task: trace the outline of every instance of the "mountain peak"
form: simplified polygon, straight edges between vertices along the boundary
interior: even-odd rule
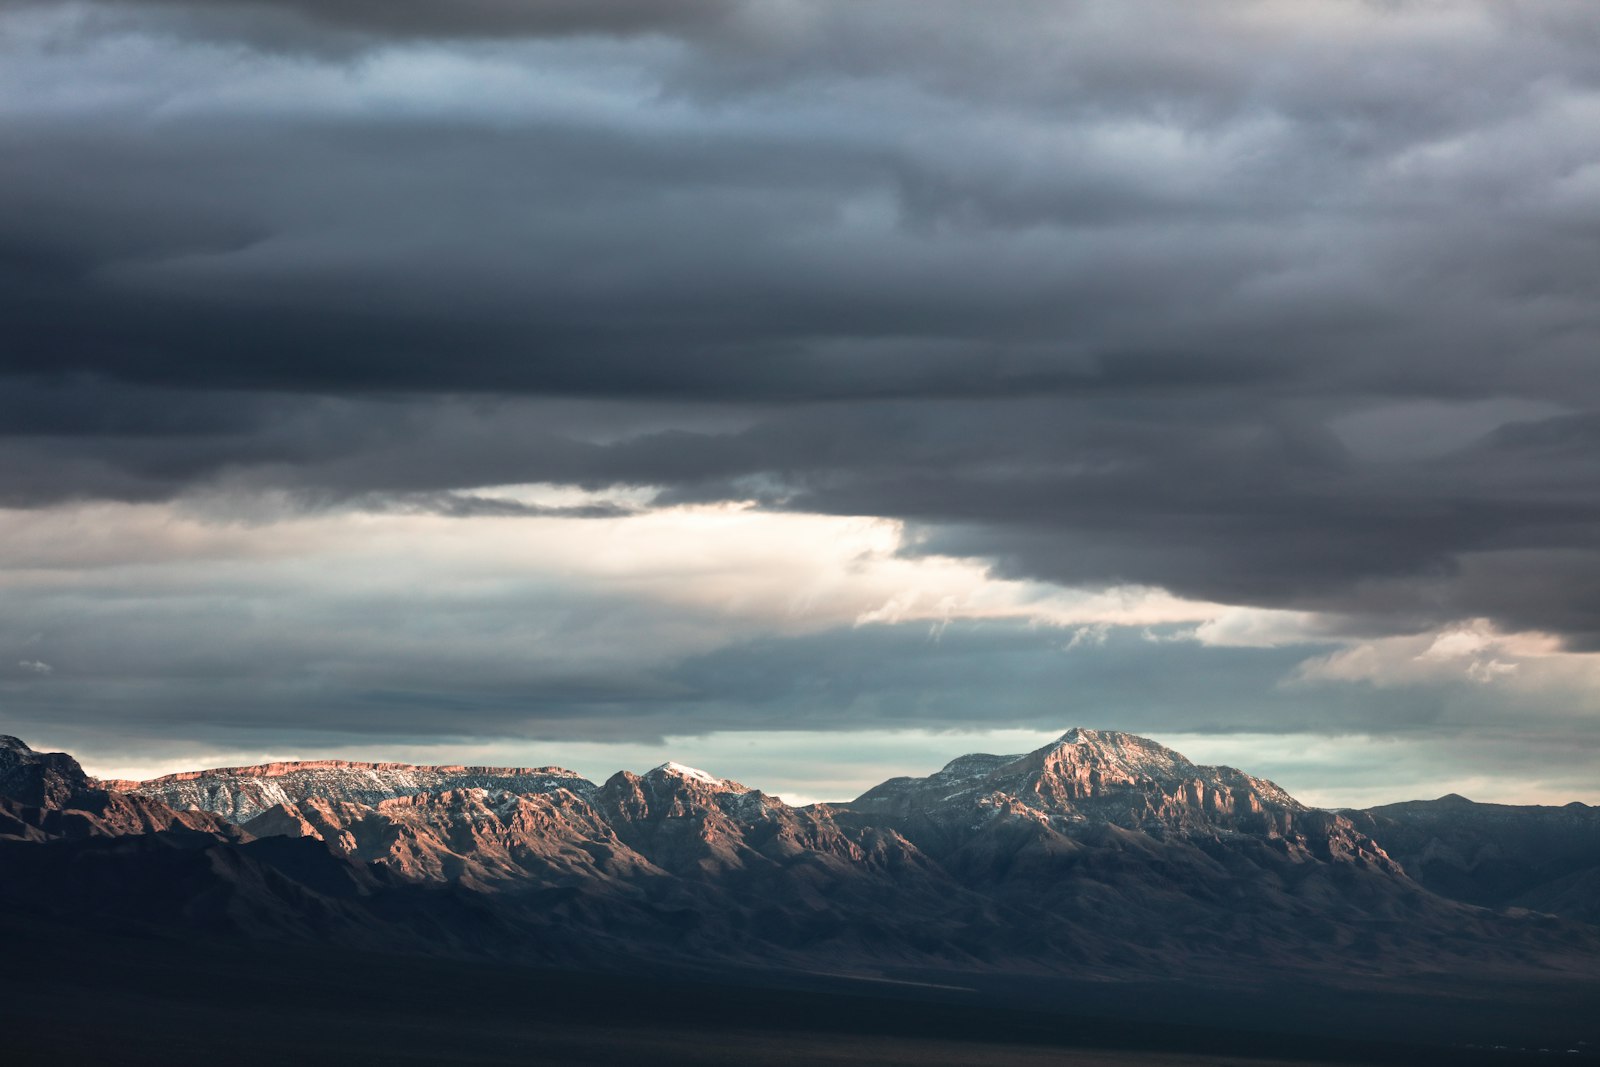
[[[60,808],[91,784],[76,759],[64,752],[37,752],[19,739],[10,735],[0,735],[0,796],[7,796],[35,807]]]
[[[953,761],[928,778],[894,778],[862,794],[852,805],[860,810],[923,817],[967,819],[973,804],[986,804],[996,797],[1046,818],[1065,820],[1063,824],[1086,821],[1114,823],[1125,828],[1204,833],[1243,830],[1285,834],[1306,809],[1279,787],[1231,768],[1202,766],[1151,739],[1127,733],[1075,727],[1036,751],[1012,758],[973,753]]]
[[[700,769],[673,761],[668,761],[648,771],[646,777],[657,777],[668,776],[699,783],[721,791],[749,792],[748,788],[731,780],[720,778]]]
[[[1102,748],[1123,748],[1147,750],[1172,751],[1154,740],[1140,735],[1114,730],[1103,730],[1081,727],[1073,727],[1061,735],[1054,744],[1059,745],[1079,745]]]
[[[1039,751],[1039,755],[1066,753],[1073,750],[1081,750],[1095,761],[1105,763],[1133,777],[1142,775],[1155,778],[1169,777],[1175,774],[1188,774],[1195,766],[1187,757],[1151,739],[1125,732],[1097,730],[1075,727],[1065,733],[1053,744]]]

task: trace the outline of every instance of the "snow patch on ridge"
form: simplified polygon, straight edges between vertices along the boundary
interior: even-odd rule
[[[707,787],[713,791],[724,796],[731,795],[759,794],[760,790],[755,790],[735,780],[717,777],[703,770],[673,761],[669,761],[649,770],[644,777],[659,782],[663,778],[672,778],[684,782],[693,782]]]
[[[658,772],[673,775],[687,779],[701,782],[708,785],[722,787],[729,784],[726,780],[714,776],[702,770],[672,761],[668,761],[652,769],[652,773]]]

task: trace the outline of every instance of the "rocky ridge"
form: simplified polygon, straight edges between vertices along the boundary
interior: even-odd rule
[[[1490,908],[1521,907],[1600,923],[1600,807],[1575,802],[1562,806],[1523,806],[1476,803],[1454,794],[1430,801],[1411,801],[1344,813],[1359,829],[1384,841],[1391,852],[1421,884],[1442,895]]]
[[[317,798],[369,805],[396,798],[466,789],[488,789],[523,794],[542,794],[561,789],[583,796],[593,795],[596,785],[560,767],[523,768],[451,765],[440,766],[324,760],[287,762],[176,773],[144,781],[106,780],[101,786],[130,795],[156,798],[174,808],[208,810],[236,823],[244,823],[279,805],[290,805]]]
[[[1308,809],[1275,784],[1231,768],[1198,765],[1154,742],[1128,734],[1078,729],[1029,754],[963,756],[927,777],[892,779],[849,803],[797,807],[737,782],[671,762],[641,774],[619,772],[598,786],[560,768],[469,768],[321,761],[195,772],[105,790],[85,779],[66,789],[232,831],[236,841],[189,844],[183,884],[210,885],[204,896],[232,922],[326,939],[417,940],[544,958],[646,953],[817,966],[846,959],[988,968],[1088,968],[1109,973],[1153,973],[1174,966],[1449,967],[1462,960],[1590,959],[1600,951],[1600,930],[1550,927],[1550,917],[1487,911],[1432,893],[1391,856],[1373,816]],[[18,742],[0,751],[0,785],[14,794],[51,789],[72,758],[39,757]],[[178,864],[157,828],[150,848],[124,856],[158,899],[175,876],[148,874]],[[96,907],[127,910],[127,900],[90,896]],[[53,900],[49,874],[39,874],[39,900]],[[222,823],[219,814],[246,815],[240,827]]]

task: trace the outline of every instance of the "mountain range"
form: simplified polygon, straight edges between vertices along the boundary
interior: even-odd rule
[[[1076,728],[1030,754],[965,754],[931,775],[887,780],[848,803],[794,807],[760,790],[675,763],[594,783],[562,768],[503,768],[319,761],[193,771],[140,782],[93,780],[68,754],[35,752],[17,738],[0,738],[0,901],[13,910],[117,928],[203,930],[216,935],[564,963],[651,959],[875,972],[897,968],[1113,976],[1263,973],[1572,975],[1592,980],[1600,970],[1600,808],[1487,806],[1456,798],[1335,812],[1303,805],[1276,784],[1232,768],[1199,765],[1148,738]]]

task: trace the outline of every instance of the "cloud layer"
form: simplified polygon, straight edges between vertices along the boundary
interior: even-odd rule
[[[482,525],[515,519],[595,523],[734,502],[793,516],[877,517],[904,524],[900,554],[936,570],[952,559],[1018,587],[1162,589],[1176,601],[1267,613],[1191,620],[1213,637],[1268,619],[1235,645],[1274,662],[1255,682],[1262,711],[1206,720],[1231,729],[1307,728],[1274,685],[1423,685],[1418,655],[1462,628],[1569,652],[1600,651],[1600,300],[1600,14],[1583,5],[1362,0],[959,4],[942,0],[453,3],[150,2],[12,3],[0,11],[0,487],[0,506],[57,518],[124,504],[175,508],[271,540],[319,522],[391,515]],[[716,659],[749,655],[776,685],[801,662],[845,678],[860,628],[720,637],[691,652],[666,621],[649,638],[590,634],[581,672],[506,685],[582,706],[598,737],[660,704],[708,729],[723,720],[682,709],[764,699]],[[370,703],[327,714],[359,731],[406,718],[407,687],[467,691],[481,663],[395,630],[363,655]],[[165,672],[284,678],[283,650],[215,651],[178,670],[187,638],[174,629],[141,653]],[[8,648],[16,684],[59,685],[72,669],[41,649]],[[46,620],[103,619],[128,597],[107,585],[75,606],[30,604]],[[149,703],[192,718],[211,697],[168,692],[152,678]],[[337,617],[389,609],[346,589],[325,605]],[[508,498],[494,486],[566,485],[572,500]],[[608,619],[608,591],[551,593]],[[1502,688],[1519,680],[1475,652],[1463,660]],[[459,728],[503,729],[500,712],[465,712]],[[639,651],[626,670],[604,665],[607,641]],[[1528,696],[1518,722],[1566,721]],[[1126,688],[1103,699],[1134,719],[1140,698]],[[292,695],[264,687],[257,719]],[[86,638],[80,665],[112,654]],[[19,618],[14,645],[47,626]],[[1593,689],[1561,698],[1594,711]]]

